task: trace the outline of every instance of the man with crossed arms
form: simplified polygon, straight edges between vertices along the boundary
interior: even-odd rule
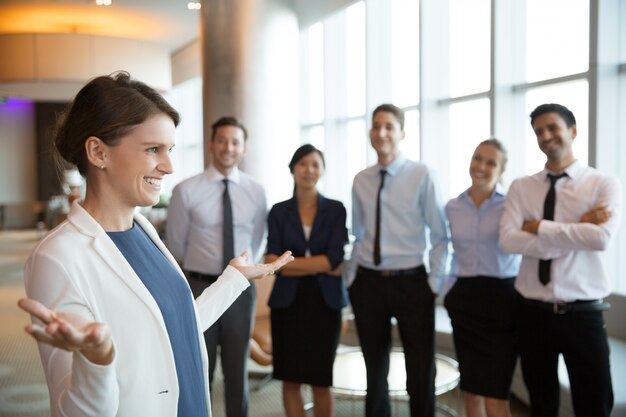
[[[523,258],[515,286],[520,295],[519,333],[520,351],[524,380],[529,392],[532,417],[557,417],[559,410],[559,383],[557,371],[559,354],[563,354],[568,371],[575,414],[579,417],[609,417],[613,404],[608,341],[602,312],[610,306],[602,300],[612,292],[600,256],[619,227],[621,208],[621,187],[618,179],[602,174],[593,168],[584,166],[574,158],[572,146],[577,134],[576,120],[570,110],[560,104],[545,104],[536,108],[529,117],[540,149],[547,157],[545,168],[537,174],[515,180],[508,193],[500,231],[500,244],[506,253],[521,253]]]

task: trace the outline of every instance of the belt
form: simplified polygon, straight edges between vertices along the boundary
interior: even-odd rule
[[[591,300],[579,300],[571,302],[558,302],[552,303],[520,297],[523,303],[529,305],[545,310],[551,311],[555,314],[565,314],[571,312],[602,311],[608,310],[611,304],[601,299]]]
[[[393,270],[376,270],[368,268],[361,266],[358,267],[357,273],[367,274],[382,277],[395,277],[413,275],[426,274],[426,270],[424,266],[420,264],[420,266],[413,268]]]
[[[205,274],[193,271],[185,271],[185,274],[188,278],[211,283],[215,282],[218,278],[220,276],[214,275]]]

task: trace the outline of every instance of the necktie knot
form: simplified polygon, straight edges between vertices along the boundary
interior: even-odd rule
[[[558,180],[562,178],[567,176],[567,173],[564,172],[558,175],[548,174],[548,177],[551,183],[551,186],[554,186]]]

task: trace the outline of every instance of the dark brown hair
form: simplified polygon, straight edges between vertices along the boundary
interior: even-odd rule
[[[381,104],[374,110],[372,114],[372,119],[378,112],[387,112],[393,114],[398,121],[400,125],[401,130],[405,129],[404,128],[405,118],[404,111],[398,107],[392,104]]]
[[[531,122],[531,126],[533,126],[535,119],[544,114],[552,112],[558,113],[565,122],[568,128],[576,125],[576,120],[573,112],[566,107],[562,105],[554,103],[550,103],[546,104],[543,104],[539,106],[532,111],[530,115]]]
[[[75,165],[83,176],[87,173],[88,164],[85,147],[86,140],[91,136],[95,136],[108,145],[116,145],[120,138],[152,116],[162,113],[170,117],[176,127],[181,119],[178,112],[154,89],[139,81],[132,79],[129,73],[122,71],[106,76],[101,76],[93,79],[82,88],[59,119],[54,136],[54,143],[59,156],[68,162]]]
[[[235,117],[232,116],[222,117],[212,124],[212,131],[211,140],[215,140],[216,133],[219,127],[226,126],[232,126],[240,128],[243,132],[244,136],[244,141],[246,141],[248,137],[248,133],[247,130],[241,121]]]

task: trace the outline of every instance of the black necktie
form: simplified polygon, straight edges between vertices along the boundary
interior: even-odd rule
[[[381,262],[380,235],[380,211],[380,207],[381,203],[380,198],[382,189],[384,185],[385,175],[386,177],[387,171],[385,170],[380,170],[381,180],[377,195],[376,212],[376,223],[374,243],[374,264],[378,266]]]
[[[567,175],[565,172],[559,175],[548,174],[548,178],[550,179],[550,187],[546,195],[544,203],[543,219],[548,220],[554,220],[554,214],[556,199],[556,195],[555,186],[557,181]],[[550,281],[551,259],[539,261],[539,280],[545,287]]]
[[[228,180],[224,179],[223,205],[223,268],[225,269],[229,262],[234,256],[234,235],[233,230],[232,207],[228,187]]]

